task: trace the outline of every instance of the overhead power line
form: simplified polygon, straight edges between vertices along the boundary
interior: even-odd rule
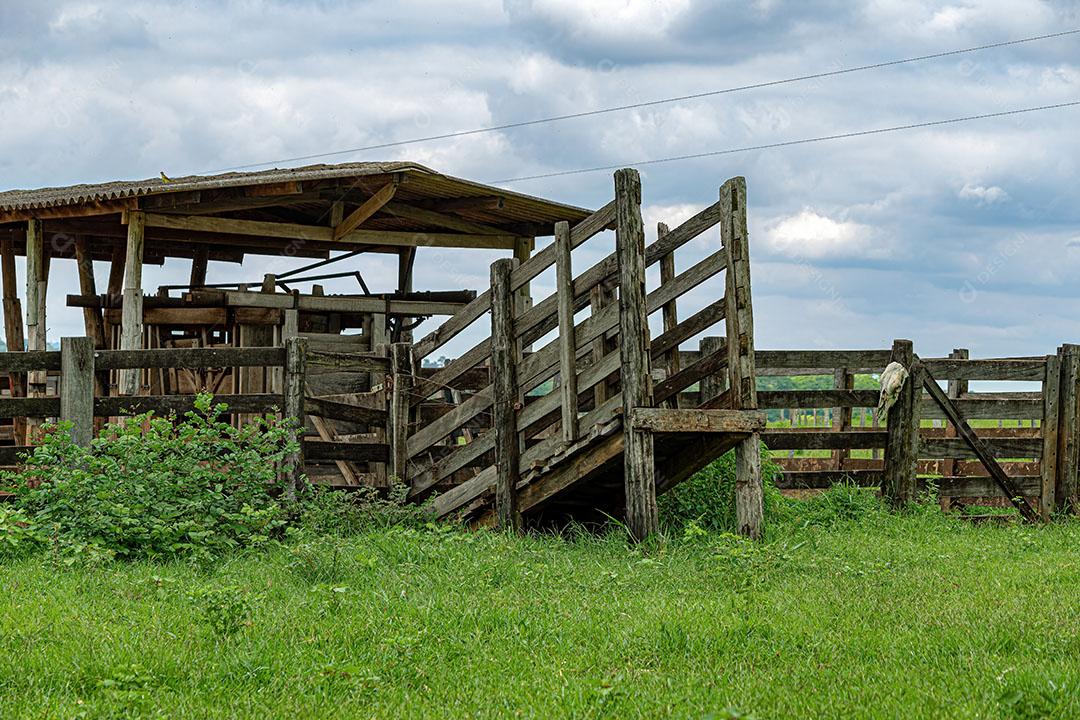
[[[613,170],[625,167],[637,167],[712,157],[762,150],[779,148],[845,139],[870,136],[915,129],[955,124],[978,120],[1011,116],[1048,110],[1079,106],[1079,101],[1061,103],[953,118],[836,134],[713,151],[610,165],[552,172],[486,182],[491,185],[503,185],[518,182]]]
[[[993,49],[1080,34],[1080,28],[1012,40],[876,63],[721,89],[560,115],[389,142],[229,167],[215,172],[241,171],[259,167],[304,161],[476,135],[563,121],[710,97],[819,79],[966,54]]]

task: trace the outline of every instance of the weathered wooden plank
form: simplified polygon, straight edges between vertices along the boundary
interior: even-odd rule
[[[922,360],[923,364],[934,377],[944,380],[991,381],[1044,381],[1046,369],[1046,358],[1037,359],[936,359]]]
[[[365,245],[403,247],[451,247],[493,249],[512,249],[517,239],[516,235],[488,235],[421,232],[409,232],[355,229],[338,237],[334,236],[334,229],[326,226],[188,215],[170,215],[154,213],[145,213],[146,227],[188,231],[198,233],[231,234],[265,238],[279,238],[340,245]],[[127,213],[129,220],[133,213]]]
[[[96,398],[94,402],[95,415],[102,417],[134,415],[151,412],[161,417],[174,413],[179,415],[195,410],[196,395],[148,395],[130,397],[122,396]],[[233,394],[220,394],[214,396],[214,402],[227,405],[227,413],[268,413],[283,408],[284,395],[270,393],[237,395]]]
[[[726,302],[724,298],[720,298],[696,313],[652,340],[651,347],[655,353],[668,353],[676,350],[679,344],[701,333],[724,319]]]
[[[391,384],[390,402],[387,434],[391,451],[389,469],[391,476],[399,483],[410,484],[408,464],[409,413],[413,379],[413,358],[411,344],[400,342],[390,344],[391,374],[388,379]]]
[[[653,405],[653,400],[645,283],[646,257],[645,240],[640,209],[641,187],[637,170],[623,169],[615,172],[616,222],[616,255],[618,260],[621,378],[621,387],[624,412]],[[623,430],[626,509],[626,522],[632,536],[640,542],[658,530],[653,437],[651,433],[638,431],[628,422]]]
[[[51,371],[58,371],[61,367],[61,356],[59,351],[28,351],[24,352],[8,352],[0,353],[0,372],[16,373],[28,372],[36,370]]]
[[[953,401],[965,416],[972,419],[1037,419],[1043,417],[1043,402],[1038,399],[1011,399],[977,398],[970,395],[964,399],[957,399]],[[932,398],[925,396],[920,399],[918,407],[919,416],[924,419],[948,419],[947,414]]]
[[[632,409],[630,416],[632,427],[637,430],[658,433],[749,433],[763,430],[766,425],[765,412],[749,410],[715,410],[652,408],[639,408]]]
[[[98,368],[106,369],[153,368],[176,368],[199,369],[233,367],[265,367],[282,366],[286,360],[286,350],[280,347],[230,348],[173,348],[122,350],[103,350],[95,352],[95,361]],[[0,368],[6,360],[5,354],[0,354]]]
[[[360,443],[306,440],[303,442],[305,461],[385,462],[389,460],[389,446],[385,443]]]
[[[385,410],[309,396],[304,399],[303,408],[306,415],[359,424],[366,424],[385,423],[387,419],[387,411]]]
[[[478,415],[486,411],[493,405],[493,390],[490,386],[485,390],[473,395],[449,412],[431,423],[417,429],[410,437],[408,441],[408,457],[414,457],[449,435],[458,428],[474,419]]]
[[[355,372],[384,374],[390,370],[390,359],[373,354],[363,354],[355,352],[341,352],[330,350],[311,349],[309,353],[309,367],[328,367]]]
[[[762,391],[757,391],[758,406],[765,409],[812,408],[838,407],[843,408],[864,407],[876,407],[878,400],[878,391],[870,390],[833,389],[829,390]]]
[[[954,458],[958,459],[979,458],[978,454],[962,436],[957,438],[920,438],[917,452],[919,458]],[[982,444],[996,458],[1041,458],[1043,451],[1043,441],[1039,439],[1021,439],[979,438]]]
[[[890,350],[756,350],[755,355],[756,365],[764,369],[814,369],[818,368],[822,370],[804,374],[818,374],[831,375],[835,367],[848,367],[853,373],[856,369],[867,368],[876,368],[875,372],[880,372],[892,359]]]
[[[817,449],[865,449],[882,448],[886,446],[887,434],[886,430],[853,430],[847,431],[767,429],[762,434],[762,441],[772,450],[786,449],[802,450]]]
[[[682,369],[679,373],[656,385],[655,392],[655,398],[657,402],[661,402],[708,376],[714,375],[726,367],[728,359],[725,341],[710,355]]]

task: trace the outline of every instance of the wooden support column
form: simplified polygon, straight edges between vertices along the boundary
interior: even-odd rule
[[[414,269],[417,247],[404,247],[399,252],[398,289],[399,294],[412,293],[414,285]],[[401,330],[393,341],[398,342],[412,342],[412,330]],[[398,323],[407,323],[411,318],[398,317]]]
[[[496,512],[500,528],[517,532],[521,527],[521,517],[518,510],[516,486],[519,479],[520,446],[517,432],[518,398],[517,366],[520,356],[514,328],[514,299],[511,289],[510,276],[518,261],[512,259],[500,259],[491,265],[491,359],[493,400],[493,427],[495,435],[496,493]]]
[[[74,443],[84,447],[89,446],[94,434],[94,407],[95,387],[94,368],[95,363],[94,340],[89,337],[66,337],[61,339],[60,414],[60,420],[72,423],[71,434]]]
[[[371,324],[371,348],[379,356],[389,358],[390,354],[390,349],[387,330],[387,318],[385,314],[373,314]],[[375,487],[389,487],[389,481],[386,463],[376,462],[369,465],[370,472],[373,476]],[[369,380],[371,389],[381,388],[386,389],[386,373],[372,372]],[[374,426],[373,431],[375,441],[379,443],[387,442],[386,426]]]
[[[297,448],[285,458],[286,471],[283,478],[287,499],[295,500],[300,489],[304,470],[303,441],[306,426],[304,408],[308,343],[307,338],[291,337],[285,341],[286,352],[283,397],[283,416],[295,423],[292,434]]]
[[[44,243],[44,233],[42,221],[34,219],[28,222],[26,241],[26,282],[27,346],[29,350],[45,350],[47,346],[46,333],[45,300],[47,292],[48,262],[47,248]],[[43,397],[47,390],[47,373],[43,370],[35,370],[28,374],[28,397]],[[26,418],[26,445],[37,444],[42,417]]]
[[[1060,400],[1060,355],[1047,355],[1046,374],[1042,388],[1042,394],[1044,403],[1042,421],[1043,452],[1040,461],[1041,486],[1039,512],[1041,519],[1048,522],[1056,508],[1056,481],[1058,473],[1058,458],[1059,446],[1058,441]]]
[[[391,388],[388,418],[388,431],[390,450],[392,484],[409,483],[408,464],[409,409],[413,382],[413,360],[411,343],[394,343],[390,346],[391,368]]]
[[[901,389],[897,399],[888,412],[886,424],[886,443],[881,494],[893,508],[901,508],[914,500],[916,484],[916,467],[919,424],[917,406],[922,386],[915,374],[913,346],[911,340],[894,340],[890,362],[898,362],[910,372]]]
[[[1066,344],[1059,349],[1060,364],[1059,395],[1060,399],[1058,429],[1058,466],[1055,496],[1056,507],[1060,511],[1077,513],[1077,477],[1080,464],[1080,389],[1080,345]]]
[[[603,309],[614,302],[615,296],[613,289],[603,282],[590,289],[590,312],[593,317],[597,316]],[[612,351],[612,344],[604,333],[592,341],[591,360],[593,365],[599,364],[608,353]],[[609,398],[609,381],[605,379],[594,385],[593,391],[594,401],[594,408],[599,407]]]
[[[678,323],[677,302],[674,298],[662,306],[662,312],[663,332],[667,333],[675,328]],[[663,256],[660,261],[660,276],[661,286],[674,280],[676,273],[674,251]],[[668,378],[680,371],[679,346],[677,345],[667,353],[664,363]],[[664,223],[657,223],[657,236],[659,241],[669,233],[669,227]],[[675,394],[673,397],[663,403],[664,407],[673,408],[679,408],[679,394]]]
[[[577,367],[576,356],[576,333],[574,319],[572,248],[569,224],[564,221],[556,224],[555,229],[556,261],[556,283],[558,302],[560,357],[560,375],[562,402],[562,436],[565,443],[574,443],[579,437]]]
[[[10,237],[5,237],[0,243],[0,265],[3,287],[2,291],[6,348],[10,352],[22,352],[25,348],[25,340],[21,301],[19,301],[15,269],[15,257],[13,243]],[[9,389],[12,397],[26,397],[27,379],[24,373],[9,373]],[[26,442],[26,418],[12,418],[13,438],[14,444],[21,445]]]
[[[205,285],[206,281],[208,266],[209,245],[198,245],[194,251],[189,281],[190,289],[196,289]]]
[[[132,211],[127,213],[127,243],[126,247],[120,348],[128,350],[143,349],[143,305],[142,272],[143,265],[145,216],[141,211]],[[140,390],[142,371],[138,369],[126,369],[119,372],[119,395],[137,395]]]
[[[757,409],[754,339],[748,234],[746,181],[742,176],[727,180],[720,189],[721,219],[720,223],[721,237],[727,255],[727,268],[725,282],[725,311],[729,366],[729,390],[731,394],[731,407],[737,409]],[[754,432],[736,446],[736,472],[735,499],[738,533],[757,539],[761,536],[763,517],[763,493],[760,455],[761,449],[760,434]]]
[[[628,419],[634,409],[652,407],[650,348],[647,319],[645,284],[645,240],[640,208],[641,202],[641,186],[638,171],[631,169],[622,169],[615,172],[616,230],[616,252],[619,269],[619,300],[621,379],[623,407],[624,475],[627,526],[635,539],[640,542],[658,530],[653,435],[633,428]]]

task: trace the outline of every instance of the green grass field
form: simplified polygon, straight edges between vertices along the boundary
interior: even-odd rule
[[[212,718],[494,717],[1025,718],[1080,716],[1080,522],[1063,522],[1045,527],[974,527],[927,510],[904,516],[886,515],[844,488],[790,510],[761,545],[695,530],[636,549],[622,535],[514,538],[491,532],[467,533],[446,527],[374,529],[350,538],[304,538],[270,550],[231,556],[208,565],[115,563],[93,568],[55,565],[44,555],[0,566],[0,714],[5,718],[131,717]]]

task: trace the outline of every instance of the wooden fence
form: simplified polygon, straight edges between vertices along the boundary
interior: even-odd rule
[[[373,394],[372,403],[351,404],[308,395],[305,391],[307,373],[320,366],[370,373],[389,373],[391,360],[378,353],[340,353],[309,350],[307,338],[288,338],[284,347],[117,350],[95,350],[92,337],[62,338],[60,351],[0,352],[0,373],[14,375],[26,373],[58,373],[59,395],[32,397],[0,397],[0,418],[26,418],[32,426],[50,417],[71,423],[74,441],[88,445],[95,431],[95,418],[131,416],[149,411],[159,415],[181,414],[194,408],[195,395],[168,395],[98,396],[95,375],[102,371],[127,371],[152,369],[281,368],[281,392],[215,395],[215,401],[227,404],[230,415],[275,413],[294,418],[320,417],[367,425],[384,425],[388,418],[380,393]],[[289,479],[294,488],[306,463],[348,462],[385,463],[390,460],[390,445],[377,442],[334,442],[304,438],[300,429],[301,453],[296,459],[298,468]],[[28,448],[17,446],[0,447],[0,465],[15,465]]]
[[[941,497],[963,500],[1007,497],[1000,484],[925,382],[926,376],[946,385],[942,392],[983,442],[1017,494],[1029,500],[1044,518],[1067,504],[1076,505],[1078,428],[1077,415],[1077,346],[1066,345],[1050,356],[970,359],[966,350],[955,350],[949,357],[920,359],[912,353],[905,365],[922,368],[923,377],[911,381],[921,389],[907,416],[892,423],[896,449],[889,454],[890,419],[876,417],[877,383],[856,383],[856,378],[879,374],[889,362],[911,352],[910,342],[898,341],[892,349],[860,350],[757,350],[758,405],[769,412],[769,426],[761,437],[784,472],[779,484],[782,489],[821,489],[842,481],[883,489],[903,502],[933,484]],[[769,390],[770,378],[795,378],[826,378],[832,387],[809,390]],[[1037,384],[1037,390],[971,389],[971,382],[1022,383]],[[684,352],[685,360],[694,360],[700,352]],[[905,469],[904,462],[914,462],[913,470]],[[906,455],[897,448],[911,448]]]

